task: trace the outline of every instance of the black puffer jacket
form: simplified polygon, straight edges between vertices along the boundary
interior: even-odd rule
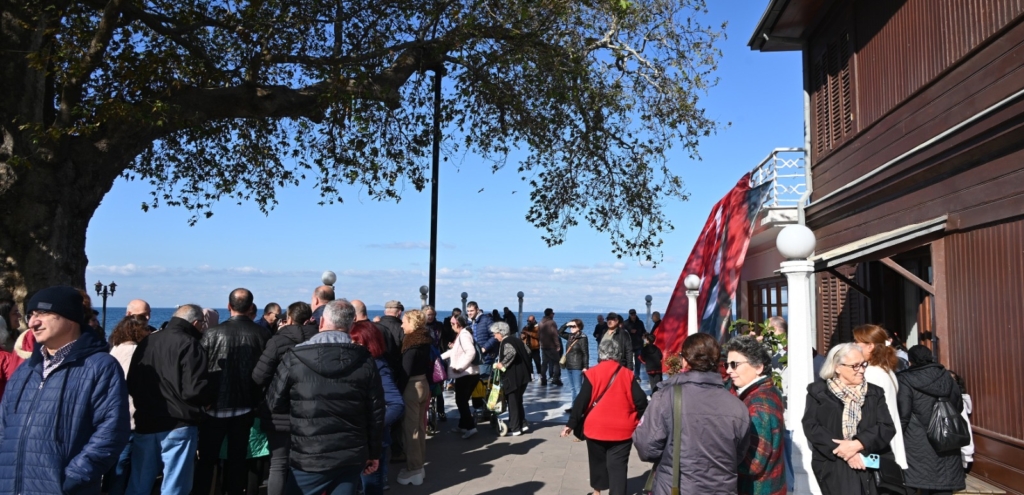
[[[262,390],[266,390],[271,383],[285,353],[296,345],[306,341],[318,333],[317,325],[290,325],[281,328],[269,341],[252,374],[252,379]],[[289,431],[290,418],[288,414],[271,414],[265,401],[261,401],[258,411],[261,419],[261,425],[265,431],[274,431],[285,432]]]
[[[381,456],[385,411],[384,392],[377,366],[366,348],[352,343],[310,343],[297,346],[285,354],[266,398],[274,414],[289,413],[291,437],[289,463],[293,468],[309,472],[323,472],[346,466],[361,465],[370,459],[377,459]]]
[[[209,380],[218,392],[212,409],[254,408],[263,396],[262,391],[252,379],[252,374],[270,337],[269,330],[263,328],[244,316],[233,316],[225,322],[207,330],[203,335],[200,344],[207,353]]]
[[[559,333],[562,339],[568,341],[563,345],[567,352],[565,358],[566,362],[565,369],[570,370],[584,370],[589,368],[589,343],[588,339],[581,331],[574,334],[566,329],[564,324]]]
[[[963,410],[963,405],[961,392],[955,382],[944,367],[938,364],[929,364],[910,368],[897,374],[899,385],[897,400],[900,418],[903,429],[907,456],[908,468],[905,472],[905,480],[908,487],[940,491],[956,491],[965,489],[965,476],[961,462],[961,453],[959,449],[943,454],[936,453],[927,439],[926,430],[937,398],[946,397],[959,414]]]
[[[833,453],[836,446],[833,439],[842,439],[843,403],[829,390],[826,381],[812,383],[807,389],[806,409],[802,422],[812,453],[812,469],[822,491],[825,495],[873,495],[878,493],[871,473],[852,469],[848,464]],[[884,390],[869,383],[861,411],[861,419],[854,438],[864,445],[863,455],[890,453],[889,443],[895,435],[895,426],[885,403]]]

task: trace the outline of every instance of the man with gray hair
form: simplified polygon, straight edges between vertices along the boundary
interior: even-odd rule
[[[336,492],[334,487],[353,486],[360,482],[360,473],[371,474],[377,470],[382,451],[385,405],[381,378],[374,360],[366,347],[353,343],[349,333],[355,320],[355,307],[344,298],[326,303],[318,335],[286,352],[268,392],[267,401],[273,413],[291,415],[291,445],[289,460],[292,474],[302,493]]]
[[[137,346],[133,354],[127,378],[128,390],[133,399],[135,407],[135,427],[131,451],[131,470],[126,493],[136,495],[148,495],[158,474],[163,473],[160,494],[175,495],[187,495],[192,489],[196,450],[198,446],[198,424],[207,418],[203,410],[213,402],[216,391],[208,379],[208,365],[206,353],[199,344],[206,323],[202,308],[194,304],[186,304],[178,308],[164,329],[145,338]]]

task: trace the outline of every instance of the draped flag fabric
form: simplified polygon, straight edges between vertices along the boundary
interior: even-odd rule
[[[754,188],[750,188],[750,173],[747,173],[732,190],[715,205],[682,271],[656,335],[656,344],[667,356],[680,352],[683,341],[693,331],[707,333],[719,340],[732,310],[732,304],[752,232],[753,222],[771,187],[770,182]],[[700,292],[697,299],[698,329],[687,329],[688,315],[688,301],[683,278],[690,274],[695,274],[701,278]]]

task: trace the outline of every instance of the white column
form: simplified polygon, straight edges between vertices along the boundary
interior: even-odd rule
[[[808,385],[814,381],[812,355],[815,337],[814,326],[811,318],[813,301],[810,289],[810,279],[814,272],[814,262],[805,259],[781,262],[781,273],[787,277],[788,291],[788,350],[787,381],[783,386],[788,389],[787,410],[787,429],[793,432],[793,442],[792,461],[795,474],[794,493],[820,495],[821,491],[814,477],[811,466],[811,451],[801,422],[805,409]]]
[[[688,321],[687,334],[692,335],[698,331],[697,298],[699,295],[699,290],[687,290],[686,294],[688,301]]]

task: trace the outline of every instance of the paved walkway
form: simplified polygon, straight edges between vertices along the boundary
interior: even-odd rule
[[[559,434],[569,417],[564,411],[569,403],[570,394],[567,387],[541,387],[537,381],[528,386],[524,399],[530,431],[519,437],[497,437],[497,432],[486,423],[480,424],[478,435],[466,440],[448,430],[457,426],[458,416],[452,392],[446,392],[444,399],[449,421],[439,424],[440,433],[428,439],[425,483],[419,486],[401,486],[395,481],[398,471],[405,464],[395,463],[389,465],[390,495],[409,495],[432,494],[440,495],[565,494],[583,495],[591,493],[586,442],[572,442],[572,437],[560,438]],[[645,482],[649,466],[638,459],[634,449],[628,467],[629,493],[638,493]],[[501,416],[507,420],[507,412]]]

